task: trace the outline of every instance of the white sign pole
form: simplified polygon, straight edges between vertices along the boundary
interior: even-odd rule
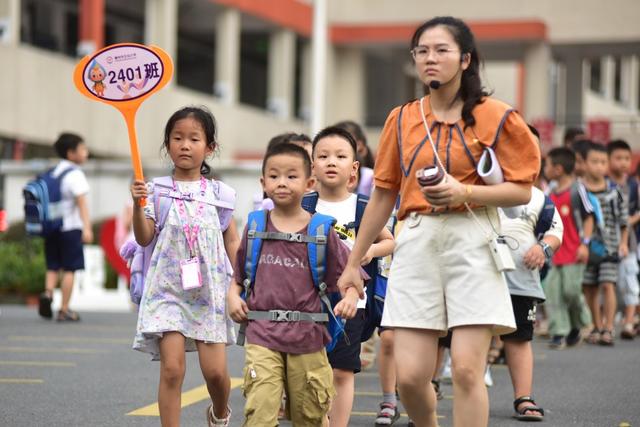
[[[326,92],[326,72],[327,68],[326,64],[328,39],[327,34],[327,0],[314,0],[313,30],[312,35],[312,102],[310,132],[312,137],[325,126]]]

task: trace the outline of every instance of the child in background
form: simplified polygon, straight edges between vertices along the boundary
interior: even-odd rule
[[[60,285],[62,293],[62,304],[56,319],[60,321],[80,321],[79,315],[68,307],[72,294],[75,272],[84,269],[83,243],[90,243],[94,240],[89,216],[87,195],[89,191],[89,186],[85,174],[78,166],[84,163],[88,157],[88,150],[83,140],[80,136],[70,133],[62,133],[54,144],[55,151],[62,159],[53,171],[53,177],[61,177],[60,186],[62,197],[62,217],[63,223],[61,229],[45,237],[44,241],[47,272],[45,278],[45,291],[39,298],[39,316],[49,319],[53,316],[51,305],[54,291],[62,271],[62,276]]]
[[[591,316],[585,303],[582,291],[582,280],[588,257],[588,247],[586,243],[592,235],[594,226],[594,218],[584,207],[585,190],[581,183],[577,182],[573,175],[576,156],[572,150],[563,147],[550,150],[545,167],[545,176],[550,180],[554,180],[556,184],[550,196],[555,205],[564,225],[562,244],[552,257],[552,265],[545,281],[546,307],[549,320],[550,348],[561,349],[566,345],[573,346],[581,341],[581,329],[591,324]],[[576,222],[576,218],[580,218],[581,228]]]
[[[583,289],[587,303],[591,311],[594,325],[600,333],[598,343],[607,346],[612,346],[614,342],[613,331],[615,313],[617,309],[617,300],[615,286],[618,280],[618,274],[619,260],[625,258],[628,254],[628,210],[627,203],[622,196],[616,185],[607,179],[608,163],[607,149],[602,145],[591,142],[585,156],[585,168],[584,185],[598,200],[602,214],[603,225],[596,228],[606,248],[606,254],[603,259],[587,265],[583,281]],[[603,306],[601,312],[600,301],[600,289],[603,294]],[[594,336],[591,341],[596,341]]]
[[[273,426],[278,424],[277,417],[283,391],[286,390],[288,411],[294,426],[320,426],[325,419],[335,392],[332,382],[332,374],[324,347],[330,338],[324,325],[311,320],[289,320],[285,321],[267,320],[250,320],[246,328],[244,392],[246,398],[244,426]],[[246,302],[241,297],[246,276],[245,265],[248,243],[248,233],[245,229],[235,268],[235,281],[228,294],[228,305],[231,316],[237,322],[247,322],[252,312],[297,311],[301,314],[321,313],[321,302],[313,281],[305,242],[263,239],[253,287]],[[312,184],[310,160],[305,150],[293,144],[280,144],[268,151],[263,161],[261,182],[264,190],[274,203],[274,208],[267,213],[266,232],[306,234],[311,215],[302,208],[301,199]],[[341,273],[348,255],[348,249],[340,243],[337,233],[329,232],[326,245],[326,269],[324,277],[328,292],[335,292],[337,279]],[[347,288],[343,298],[334,308],[334,313],[347,319],[355,315],[359,292],[354,288]]]
[[[533,186],[531,200],[524,208],[524,213],[516,218],[508,218],[500,209],[503,234],[517,241],[517,247],[511,249],[517,270],[505,272],[505,276],[508,284],[517,327],[515,332],[501,336],[513,386],[515,418],[522,421],[541,421],[544,416],[544,410],[536,404],[532,397],[533,379],[533,352],[531,343],[536,315],[536,305],[546,299],[540,283],[539,269],[545,265],[560,246],[563,232],[563,225],[559,213],[555,210],[550,228],[541,237],[536,235],[535,229],[545,206],[545,194],[539,189]]]
[[[336,218],[337,222],[335,226],[343,242],[350,251],[356,240],[356,212],[358,196],[349,191],[348,186],[350,179],[357,173],[358,163],[356,159],[356,142],[350,133],[338,127],[328,127],[319,132],[315,137],[313,143],[313,168],[317,183],[318,196],[316,211]],[[337,396],[333,402],[330,414],[330,426],[347,427],[354,399],[355,374],[361,370],[360,354],[362,333],[364,325],[364,311],[367,299],[358,301],[358,314],[346,323],[345,330],[350,342],[342,340],[329,355],[329,361],[333,368],[334,380]],[[361,264],[366,266],[374,258],[382,257],[392,254],[394,247],[393,235],[386,227],[371,246]],[[394,399],[396,393],[392,393]]]
[[[174,163],[173,175],[174,191],[202,195],[199,200],[173,199],[163,227],[158,232],[153,193],[142,180],[136,180],[130,188],[134,202],[133,224],[136,241],[143,246],[150,244],[157,235],[150,266],[146,276],[144,292],[140,305],[134,349],[152,354],[155,361],[160,359],[160,379],[158,397],[162,425],[180,425],[181,390],[185,372],[185,351],[198,351],[200,365],[212,403],[207,409],[206,417],[209,426],[228,426],[231,414],[228,402],[231,381],[227,372],[226,345],[233,344],[235,332],[225,305],[232,267],[239,244],[236,227],[230,208],[220,212],[205,200],[216,200],[214,185],[225,185],[204,178],[211,172],[205,160],[217,147],[215,119],[205,108],[188,107],[175,112],[166,123],[163,146]],[[146,198],[147,202],[143,209],[140,205],[140,200]]]
[[[624,315],[622,323],[621,338],[632,340],[636,336],[634,324],[636,309],[639,303],[639,294],[637,248],[638,243],[635,229],[640,219],[640,212],[638,188],[638,182],[635,177],[629,175],[632,154],[630,146],[624,140],[613,140],[607,146],[609,161],[609,172],[611,180],[617,185],[628,203],[629,221],[629,254],[621,260],[619,267],[618,288],[624,304]]]
[[[370,196],[374,186],[373,181],[373,170],[375,162],[374,157],[368,145],[365,133],[361,126],[356,122],[347,120],[338,123],[333,126],[340,128],[349,132],[356,142],[357,146],[356,157],[359,163],[356,186],[352,192],[365,195]]]

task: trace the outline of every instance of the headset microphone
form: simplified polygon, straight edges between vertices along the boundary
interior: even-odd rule
[[[428,86],[432,89],[436,90],[440,88],[441,86],[441,82],[436,80],[433,80],[429,82]]]

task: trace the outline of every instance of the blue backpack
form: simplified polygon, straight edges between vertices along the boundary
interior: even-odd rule
[[[246,256],[244,265],[245,275],[241,297],[247,301],[255,285],[256,276],[263,240],[282,240],[307,244],[308,261],[313,283],[321,301],[322,313],[308,313],[285,310],[249,311],[248,320],[268,320],[276,322],[288,322],[307,321],[321,323],[326,323],[331,340],[326,346],[328,352],[332,351],[340,338],[344,333],[344,321],[333,313],[333,307],[341,300],[340,292],[327,292],[327,286],[324,280],[327,262],[327,245],[329,233],[333,232],[333,226],[336,220],[329,216],[318,214],[313,215],[307,228],[307,234],[271,232],[266,231],[267,219],[269,212],[265,210],[257,210],[249,214],[247,225],[248,229],[247,234]],[[240,328],[237,341],[238,345],[244,344],[247,323],[243,323]]]
[[[365,320],[363,330],[361,337],[361,342],[367,341],[380,325],[382,318],[387,287],[387,278],[381,272],[381,258],[374,258],[370,263],[363,267],[371,279],[367,284],[366,292],[367,298],[367,304],[365,310]],[[357,197],[355,220],[353,224],[349,224],[347,227],[355,229],[357,235],[363,215],[369,200],[367,195],[358,194]],[[302,207],[310,213],[315,213],[316,208],[319,196],[317,192],[306,193],[303,198],[302,203]]]
[[[70,166],[55,177],[52,175],[55,167],[39,175],[33,180],[27,183],[23,189],[25,220],[25,227],[27,234],[37,236],[47,236],[61,229],[63,224],[61,181],[70,172],[77,168]]]

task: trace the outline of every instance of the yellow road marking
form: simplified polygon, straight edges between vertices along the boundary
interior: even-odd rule
[[[376,392],[359,391],[355,391],[354,395],[357,396],[363,396],[378,397],[382,397],[382,393]],[[452,400],[454,396],[450,395],[444,395],[444,399]]]
[[[91,354],[106,353],[102,350],[87,349],[83,348],[64,348],[42,347],[29,347],[7,346],[0,346],[0,352],[8,352],[31,353],[68,353],[87,354]]]
[[[0,366],[32,366],[55,367],[75,367],[77,363],[65,362],[41,361],[22,361],[4,360],[0,360]]]
[[[11,341],[30,341],[43,342],[41,341],[50,342],[65,342],[96,343],[119,344],[128,344],[132,343],[132,339],[128,338],[90,338],[66,336],[54,337],[56,336],[10,336],[7,338]]]
[[[199,402],[203,400],[209,399],[209,394],[205,384],[182,393],[181,402],[181,406],[182,408]],[[157,402],[138,409],[125,414],[129,416],[159,416],[159,407]],[[242,378],[231,377],[231,389],[236,388],[242,384],[243,380]]]
[[[0,384],[40,384],[44,382],[42,379],[31,379],[11,378],[0,378]]]
[[[619,425],[619,427],[632,427],[630,426],[632,425],[627,422],[621,422]]]

